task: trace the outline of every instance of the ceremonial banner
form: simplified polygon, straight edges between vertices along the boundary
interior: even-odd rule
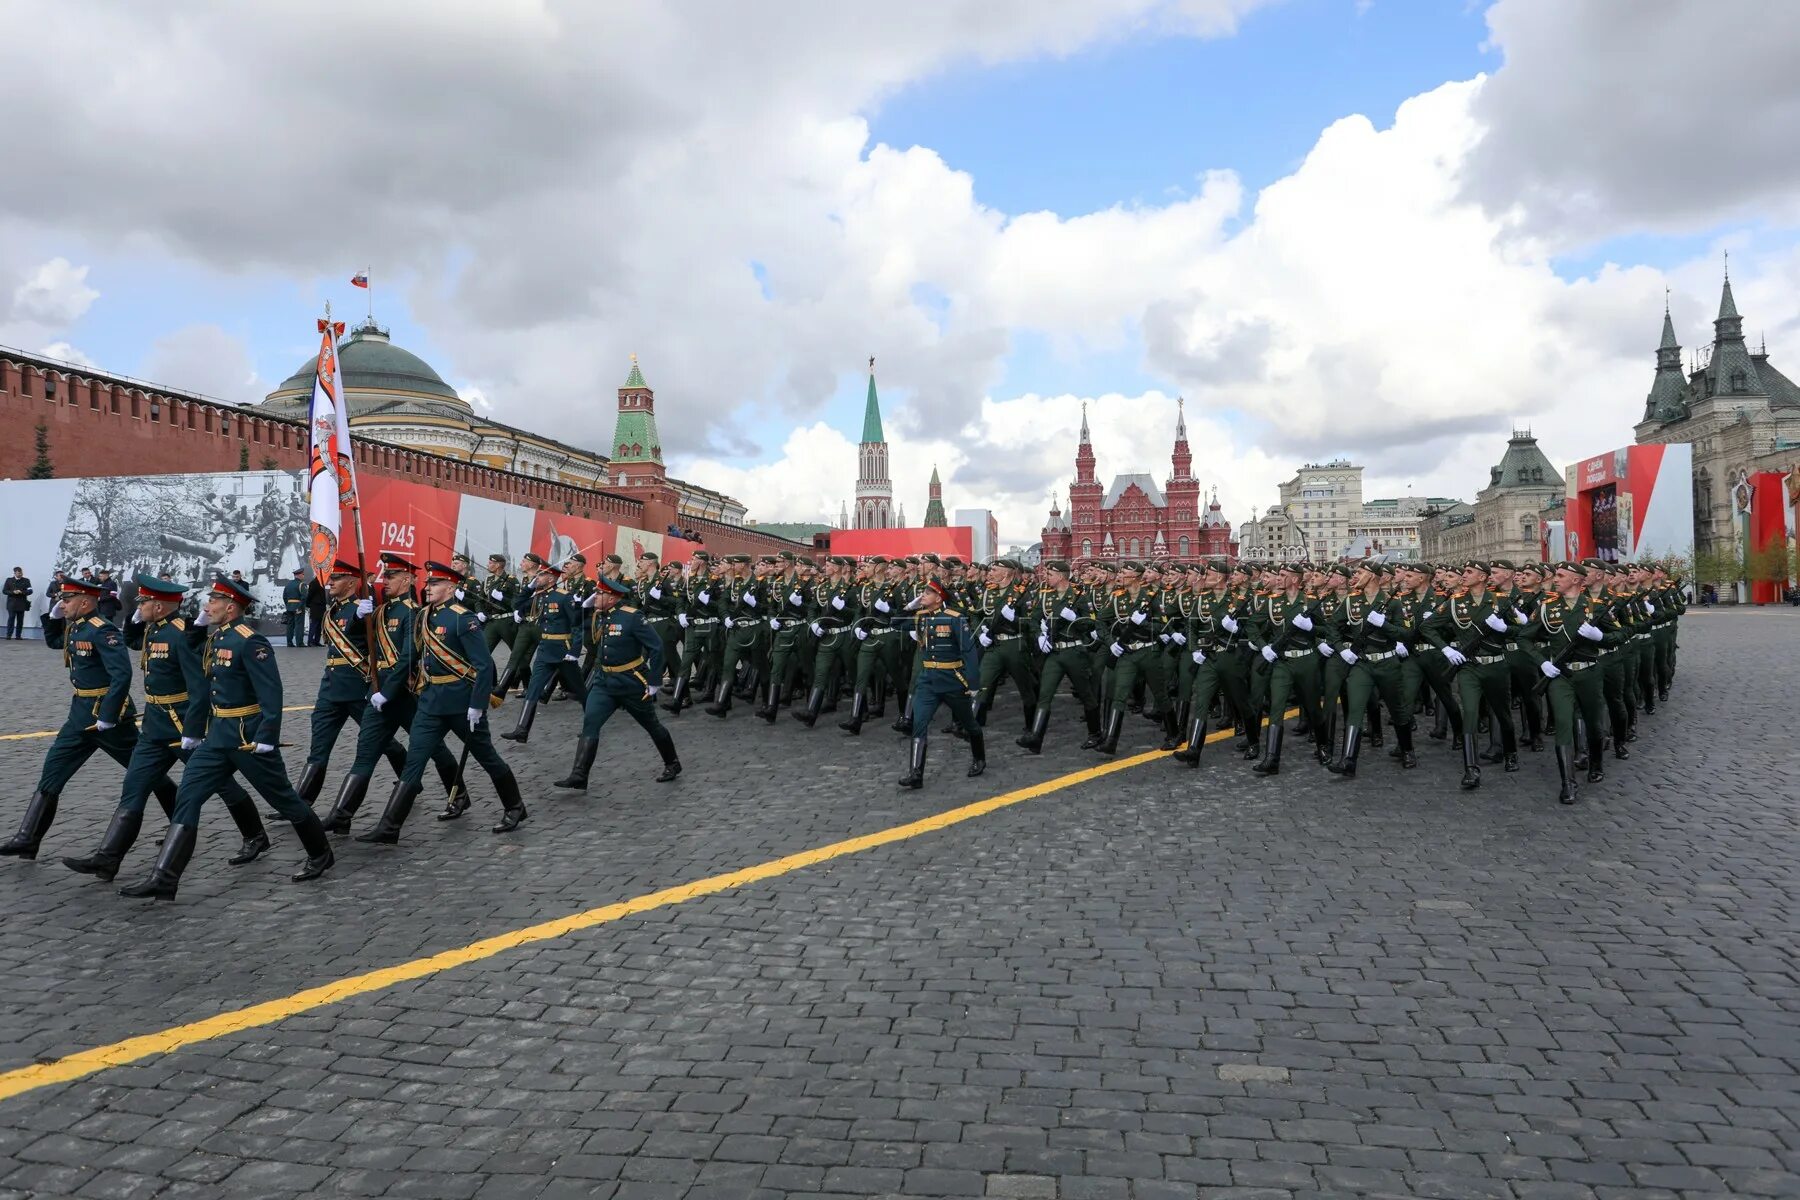
[[[343,322],[318,321],[321,340],[317,359],[313,394],[309,414],[309,500],[311,527],[310,556],[315,573],[327,576],[338,555],[343,506],[356,508],[358,504],[346,405],[343,401],[335,340],[345,331]]]

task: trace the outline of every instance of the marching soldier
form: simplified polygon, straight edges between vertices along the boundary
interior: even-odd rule
[[[205,606],[210,630],[205,656],[211,714],[203,736],[197,736],[197,707],[190,709],[189,732],[181,737],[181,749],[192,752],[180,782],[175,809],[158,861],[145,880],[119,890],[126,897],[173,900],[195,845],[199,815],[204,802],[236,774],[241,774],[266,803],[294,826],[307,858],[291,879],[298,883],[318,878],[333,865],[332,847],[319,820],[292,788],[278,749],[283,697],[280,677],[269,641],[242,620],[254,599],[247,585],[219,575]]]
[[[1342,753],[1327,766],[1335,775],[1355,776],[1363,724],[1373,709],[1372,697],[1386,707],[1395,735],[1402,769],[1417,767],[1413,738],[1414,715],[1404,696],[1402,661],[1411,653],[1404,640],[1407,635],[1402,608],[1383,586],[1386,569],[1377,563],[1363,563],[1352,574],[1340,619],[1335,658],[1346,666],[1346,724]]]
[[[586,574],[587,562],[584,554],[576,553],[563,563],[558,590],[572,602],[580,619],[579,636],[571,640],[572,651],[575,655],[574,687],[560,672],[550,678],[537,697],[540,704],[551,702],[558,698],[559,684],[562,697],[580,703],[584,695],[586,674],[591,670],[591,655],[592,631],[588,628],[586,599],[594,593],[594,581]]]
[[[532,582],[532,591],[520,600],[520,611],[538,632],[524,703],[514,730],[501,735],[503,739],[526,744],[540,702],[553,681],[560,681],[570,696],[578,698],[584,693],[579,668],[586,627],[579,601],[561,589],[579,571],[542,564]],[[490,706],[497,704],[498,692],[490,698]]]
[[[1604,695],[1599,649],[1611,639],[1616,645],[1620,634],[1604,601],[1586,592],[1583,569],[1573,562],[1560,562],[1554,567],[1554,590],[1540,600],[1530,623],[1519,634],[1546,682],[1554,727],[1555,755],[1560,778],[1559,801],[1571,805],[1577,801],[1575,758],[1578,733],[1585,733],[1589,783],[1604,780],[1604,754],[1601,736]]]
[[[1319,609],[1317,594],[1302,590],[1303,564],[1282,563],[1271,572],[1275,588],[1260,598],[1252,614],[1261,659],[1269,666],[1268,680],[1267,721],[1262,757],[1251,770],[1268,777],[1279,773],[1288,698],[1295,698],[1322,758],[1329,745],[1329,729],[1322,710],[1320,658],[1313,634]]]
[[[980,619],[976,637],[981,648],[975,719],[985,729],[986,717],[995,700],[995,693],[1003,678],[1010,677],[1019,693],[1025,728],[1029,733],[1035,722],[1035,703],[1039,687],[1027,649],[1023,623],[1027,616],[1030,599],[1022,564],[1015,559],[1003,558],[993,560],[977,613]]]
[[[40,775],[16,835],[0,845],[0,855],[35,859],[42,839],[54,820],[63,788],[95,751],[103,751],[123,766],[129,767],[138,732],[130,693],[131,667],[124,637],[114,625],[96,614],[103,589],[96,580],[70,579],[63,581],[60,598],[50,613],[66,622],[62,652],[72,689],[69,709],[43,761]]]
[[[1102,742],[1098,680],[1092,668],[1091,645],[1098,635],[1090,594],[1071,583],[1069,562],[1051,559],[1041,565],[1045,583],[1030,600],[1037,648],[1043,657],[1031,727],[1016,743],[1034,754],[1041,751],[1058,685],[1066,678],[1083,713],[1088,735],[1081,748],[1093,749]]]
[[[184,585],[141,573],[136,576],[137,610],[125,633],[128,647],[139,649],[145,696],[144,719],[127,770],[118,808],[97,849],[90,856],[62,860],[69,869],[110,882],[138,836],[148,796],[155,791],[167,817],[173,815],[176,789],[167,776],[173,764],[189,760],[191,752],[180,748],[180,738],[204,728],[209,708],[208,684],[195,641],[206,639],[204,626],[192,631],[177,613],[186,593]],[[226,779],[219,791],[244,841],[237,855],[228,860],[232,866],[250,863],[271,847],[255,804],[235,780]]]
[[[770,606],[763,581],[750,572],[750,555],[729,555],[730,578],[722,588],[722,597],[725,647],[717,677],[713,702],[703,710],[709,715],[723,719],[729,713],[737,686],[737,674],[740,664],[744,669],[754,695],[759,680],[765,612]]]
[[[291,579],[283,585],[284,625],[286,644],[289,648],[303,646],[305,642],[305,567],[295,567]]]
[[[671,735],[658,717],[655,699],[663,665],[663,645],[646,617],[629,600],[633,589],[621,579],[601,576],[593,600],[597,632],[596,671],[586,696],[582,729],[569,775],[553,784],[558,788],[585,790],[597,752],[599,733],[614,712],[622,708],[645,730],[660,753],[664,765],[655,782],[672,782],[682,770]]]
[[[1601,661],[1603,696],[1608,709],[1613,753],[1616,759],[1624,760],[1631,756],[1625,744],[1636,740],[1634,715],[1628,700],[1626,683],[1628,658],[1626,648],[1630,643],[1633,619],[1629,603],[1613,589],[1614,568],[1600,559],[1587,559],[1582,562],[1590,595],[1605,604],[1611,621],[1610,627],[1617,636],[1602,644],[1598,651]]]
[[[1102,742],[1096,749],[1102,754],[1115,755],[1124,719],[1139,680],[1145,681],[1148,705],[1166,729],[1173,724],[1174,712],[1167,707],[1167,688],[1159,638],[1162,623],[1158,593],[1143,584],[1143,564],[1128,560],[1117,565],[1118,586],[1096,608],[1096,616],[1113,660],[1111,702]]]
[[[828,705],[834,708],[840,679],[854,674],[858,643],[852,631],[861,614],[857,606],[857,589],[851,577],[855,565],[852,559],[840,555],[827,558],[824,578],[813,591],[814,617],[809,628],[817,643],[812,671],[812,683],[804,712],[793,713],[794,718],[811,729]]]
[[[917,620],[913,637],[927,648],[923,667],[914,684],[913,723],[908,773],[897,782],[901,788],[916,789],[923,787],[928,732],[931,720],[940,704],[949,706],[956,724],[970,740],[971,753],[970,777],[979,776],[985,769],[984,732],[974,718],[970,697],[970,681],[973,677],[973,646],[968,624],[961,611],[947,606],[948,590],[941,581],[931,580],[909,607]]]
[[[332,750],[345,723],[355,721],[359,730],[369,707],[368,623],[356,615],[361,576],[359,567],[339,559],[330,571],[328,612],[325,624],[327,655],[311,717],[311,736],[307,758],[295,791],[310,807],[319,797]],[[406,758],[392,736],[380,752],[398,776]]]
[[[1435,701],[1436,715],[1433,730],[1427,735],[1434,740],[1443,740],[1446,735],[1453,737],[1459,747],[1462,741],[1463,721],[1452,678],[1450,666],[1436,645],[1424,635],[1424,628],[1437,617],[1449,597],[1434,586],[1434,568],[1428,563],[1421,562],[1404,565],[1396,569],[1403,582],[1398,595],[1398,617],[1407,636],[1403,643],[1408,649],[1402,670],[1403,706],[1413,712],[1421,695],[1428,689]]]
[[[1226,567],[1218,561],[1209,561],[1199,567],[1200,592],[1194,593],[1183,656],[1193,665],[1189,698],[1190,721],[1186,733],[1186,749],[1175,752],[1174,759],[1190,766],[1197,766],[1205,742],[1208,717],[1215,697],[1223,695],[1231,713],[1242,714],[1248,712],[1247,675],[1241,654],[1234,643],[1241,617],[1248,618],[1249,604],[1228,590]]]
[[[490,703],[490,707],[499,707],[508,692],[518,688],[522,694],[532,672],[541,635],[530,603],[536,578],[546,567],[544,560],[533,552],[521,556],[521,575],[510,590],[504,587],[499,588],[508,595],[513,628],[506,673],[496,685]]]
[[[453,732],[491,780],[503,806],[503,816],[491,831],[509,834],[528,817],[514,773],[494,747],[481,700],[491,694],[494,672],[476,614],[455,600],[455,592],[466,583],[463,573],[440,562],[426,563],[425,604],[415,612],[409,665],[417,704],[406,761],[377,825],[355,840],[394,845],[420,791],[426,762],[443,749],[446,737]],[[455,782],[460,794],[467,794],[459,774]]]
[[[875,555],[862,560],[864,579],[856,589],[855,604],[859,616],[851,633],[860,645],[856,653],[851,716],[838,727],[848,733],[858,736],[872,706],[872,693],[881,679],[892,681],[897,692],[902,687],[899,661],[906,648],[893,622],[903,604],[897,582],[889,581],[890,565],[886,557]]]
[[[808,628],[817,615],[811,597],[812,587],[803,578],[797,556],[783,550],[776,558],[788,568],[769,582],[768,595],[771,636],[766,703],[755,714],[771,724],[776,720],[792,685],[810,665]]]
[[[1442,650],[1447,661],[1458,670],[1456,681],[1460,709],[1464,715],[1463,745],[1464,775],[1461,785],[1466,791],[1480,786],[1481,773],[1476,757],[1474,724],[1485,703],[1491,721],[1498,723],[1506,772],[1518,771],[1516,736],[1511,719],[1511,675],[1506,663],[1505,645],[1516,633],[1511,602],[1489,590],[1489,564],[1473,559],[1463,566],[1462,588],[1452,593],[1437,616],[1423,628],[1427,637]]]
[[[677,564],[664,565],[657,554],[645,550],[637,560],[634,606],[665,650],[663,664],[673,666],[672,657],[679,642],[681,631],[676,619],[679,602],[679,569]],[[651,680],[660,691],[662,676],[660,672]],[[596,613],[597,626],[601,614]]]
[[[487,579],[479,581],[466,569],[466,558],[461,565],[453,561],[453,565],[465,570],[469,577],[465,586],[469,599],[464,602],[482,617],[484,643],[491,657],[495,647],[504,643],[511,649],[518,630],[515,605],[522,584],[508,572],[505,555],[492,554],[487,557]]]

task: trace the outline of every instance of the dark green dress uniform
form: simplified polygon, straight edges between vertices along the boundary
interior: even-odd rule
[[[284,620],[286,643],[288,647],[304,646],[305,640],[305,584],[297,577],[303,572],[297,569],[294,577],[283,586]]]
[[[1185,749],[1175,752],[1176,760],[1191,766],[1197,765],[1205,740],[1210,711],[1215,698],[1222,695],[1234,715],[1249,712],[1247,667],[1236,641],[1236,631],[1248,617],[1249,606],[1243,598],[1225,589],[1194,592],[1182,656],[1192,667]]]
[[[353,597],[329,603],[324,630],[327,654],[310,719],[311,733],[307,759],[295,791],[310,805],[318,798],[333,748],[346,722],[355,722],[359,729],[374,710],[369,706],[368,623],[356,614],[357,600]],[[398,775],[404,762],[404,755],[391,733],[380,753]]]
[[[1605,601],[1582,590],[1571,602],[1558,592],[1551,592],[1538,603],[1532,621],[1519,632],[1520,641],[1547,680],[1547,696],[1554,724],[1554,744],[1561,785],[1558,799],[1571,805],[1576,799],[1575,774],[1578,725],[1584,736],[1590,783],[1604,780],[1603,715],[1605,706],[1601,647],[1618,644],[1622,635]]]
[[[679,588],[680,578],[678,565],[670,564],[659,568],[636,586],[634,605],[665,648],[664,665],[671,669],[677,660],[675,656],[681,639],[681,630],[676,617],[681,600]],[[663,681],[660,676],[654,681],[660,690]]]
[[[719,582],[724,618],[723,649],[712,702],[703,710],[710,715],[724,719],[731,709],[740,665],[744,668],[753,694],[756,690],[762,665],[764,635],[767,631],[766,618],[772,605],[763,582],[753,577]]]
[[[517,598],[522,588],[521,582],[509,573],[503,571],[478,582],[472,579],[466,584],[463,602],[482,618],[483,641],[491,657],[495,647],[504,643],[511,649],[519,628],[515,608]]]
[[[586,641],[586,623],[584,611],[572,596],[553,586],[549,589],[531,592],[520,601],[521,609],[538,633],[525,699],[515,729],[501,736],[505,740],[527,743],[537,709],[553,680],[558,681],[570,697],[579,697],[584,693],[579,660]]]
[[[597,613],[596,671],[591,679],[585,701],[583,725],[570,775],[554,784],[559,788],[586,789],[597,750],[600,731],[616,711],[623,709],[647,732],[665,764],[656,782],[672,781],[682,770],[671,735],[659,719],[654,694],[665,663],[663,643],[643,613],[633,604],[623,603]],[[597,585],[625,598],[633,590],[623,581],[603,577]]]
[[[411,646],[411,669],[417,709],[411,728],[406,762],[377,826],[356,840],[393,845],[420,792],[426,765],[445,745],[447,735],[454,734],[489,777],[503,806],[503,816],[493,832],[511,832],[528,816],[513,772],[495,748],[486,714],[495,674],[477,615],[461,604],[454,601],[417,608]],[[439,581],[458,579],[454,569],[439,563],[427,563],[427,579]],[[444,820],[462,815],[460,803],[444,812]]]
[[[530,603],[535,575],[543,566],[542,560],[533,555],[521,561],[521,575],[509,596],[513,629],[505,672],[496,684],[492,706],[497,707],[504,699],[506,693],[516,687],[523,689],[531,674],[541,633],[534,620]]]
[[[1028,649],[1026,626],[1033,597],[1026,581],[1019,579],[1007,587],[983,589],[980,610],[980,626],[975,637],[980,648],[979,678],[975,715],[977,723],[984,726],[1000,683],[1006,678],[1011,679],[1019,694],[1025,727],[1029,731],[1034,721],[1039,684]],[[1013,569],[1023,571],[1021,564]]]
[[[723,646],[723,599],[727,583],[712,576],[707,560],[697,555],[694,560],[700,563],[681,584],[676,595],[676,623],[681,632],[681,652],[671,698],[664,708],[676,715],[692,703],[691,692],[703,693],[714,683]]]
[[[1417,765],[1413,739],[1414,715],[1406,701],[1403,674],[1404,657],[1398,648],[1407,633],[1402,604],[1380,586],[1372,598],[1361,590],[1348,593],[1340,612],[1335,659],[1346,667],[1346,726],[1342,754],[1329,765],[1332,772],[1352,777],[1356,772],[1362,730],[1374,697],[1386,708],[1396,736],[1401,766],[1409,770]]]
[[[913,688],[913,718],[909,772],[899,780],[900,787],[922,788],[928,730],[939,705],[950,708],[955,723],[970,741],[972,761],[967,774],[978,777],[985,769],[984,733],[975,719],[970,696],[971,683],[975,678],[975,647],[966,616],[948,605],[948,590],[938,583],[928,584],[947,604],[916,615],[913,637],[926,651]]]
[[[1260,657],[1269,665],[1267,719],[1262,758],[1251,768],[1257,773],[1270,776],[1279,772],[1287,705],[1293,698],[1308,721],[1317,751],[1323,756],[1329,745],[1329,726],[1323,710],[1321,659],[1315,634],[1318,627],[1319,598],[1309,591],[1272,591],[1260,596],[1252,611]]]
[[[1125,715],[1140,678],[1145,684],[1149,715],[1163,723],[1167,735],[1174,722],[1174,713],[1170,705],[1166,670],[1167,664],[1159,638],[1164,626],[1160,589],[1148,585],[1135,589],[1115,588],[1095,612],[1101,628],[1112,635],[1106,649],[1112,658],[1111,705],[1099,751],[1108,755],[1116,753]]]
[[[95,751],[103,752],[128,768],[138,734],[134,707],[130,696],[131,666],[125,639],[117,628],[99,616],[92,614],[66,625],[62,653],[72,690],[68,712],[43,760],[39,778],[16,835],[0,845],[0,854],[35,859],[42,838],[54,820],[63,788]],[[76,582],[65,582],[64,593],[98,595],[100,589]]]
[[[1040,753],[1057,689],[1066,678],[1085,718],[1088,738],[1083,748],[1094,748],[1102,737],[1098,678],[1093,669],[1092,646],[1097,634],[1091,598],[1086,589],[1071,584],[1060,588],[1042,587],[1029,600],[1034,643],[1043,658],[1035,702],[1029,707],[1033,714],[1031,728],[1016,743],[1034,753]]]
[[[241,621],[210,628],[203,661],[209,695],[210,716],[204,737],[187,762],[178,789],[175,811],[158,863],[145,880],[120,892],[132,897],[172,899],[193,850],[202,805],[237,773],[281,816],[292,822],[308,857],[294,881],[317,878],[332,865],[332,854],[322,824],[291,786],[279,751],[283,700],[282,684],[270,642],[250,625]],[[254,599],[246,586],[221,577],[214,582],[213,591],[247,608]],[[190,729],[197,722],[198,702],[188,720]]]
[[[835,704],[840,681],[853,673],[859,644],[854,635],[854,626],[862,614],[858,606],[856,585],[848,578],[822,580],[814,589],[812,595],[814,616],[808,628],[816,641],[810,688],[805,710],[792,715],[809,728],[814,725],[820,712]],[[834,565],[848,566],[847,560],[839,559]]]
[[[801,581],[795,571],[772,582],[768,590],[770,643],[767,695],[757,714],[770,724],[775,721],[789,690],[804,674],[810,666],[811,637],[809,628],[817,615],[810,585]]]
[[[1428,690],[1434,698],[1439,716],[1437,727],[1428,736],[1442,741],[1446,730],[1461,744],[1462,720],[1449,666],[1438,649],[1424,634],[1423,628],[1435,619],[1446,598],[1427,584],[1424,588],[1405,591],[1397,596],[1391,619],[1398,622],[1402,633],[1396,648],[1404,646],[1407,652],[1402,655],[1402,707],[1409,712],[1416,711],[1420,699]]]
[[[1439,646],[1466,659],[1459,667],[1455,680],[1460,709],[1465,718],[1462,739],[1465,771],[1462,786],[1467,790],[1480,786],[1480,773],[1475,750],[1475,724],[1485,703],[1491,720],[1498,723],[1506,771],[1518,770],[1516,736],[1511,717],[1511,673],[1506,660],[1505,643],[1515,639],[1519,625],[1512,618],[1514,607],[1507,598],[1484,588],[1481,597],[1460,588],[1450,594],[1434,620],[1425,626],[1426,636]]]
[[[885,680],[896,692],[902,688],[903,657],[910,649],[910,642],[895,625],[907,601],[898,585],[883,581],[869,581],[857,586],[855,601],[859,617],[851,633],[857,642],[851,716],[838,727],[856,736],[871,712],[874,689]]]
[[[1327,591],[1320,595],[1313,633],[1316,651],[1320,656],[1320,708],[1327,724],[1324,760],[1330,762],[1338,747],[1338,731],[1342,728],[1346,685],[1350,668],[1338,655],[1338,643],[1344,638],[1343,625],[1345,596],[1335,591]],[[1329,573],[1347,573],[1348,567],[1336,564]]]

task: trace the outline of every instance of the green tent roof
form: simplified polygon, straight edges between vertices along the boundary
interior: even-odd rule
[[[871,368],[868,386],[864,423],[861,438],[862,443],[878,443],[885,442],[875,379]]]

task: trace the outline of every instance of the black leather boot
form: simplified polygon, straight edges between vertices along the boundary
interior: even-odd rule
[[[1253,773],[1268,776],[1279,774],[1281,754],[1286,722],[1271,720],[1265,729],[1263,752],[1262,758],[1251,767]]]
[[[527,743],[539,701],[535,698],[526,700],[522,708],[515,729],[501,735],[503,739],[523,744]]]
[[[1436,705],[1433,724],[1427,735],[1432,740],[1445,740],[1448,735],[1449,724],[1446,704],[1440,702]]]
[[[509,770],[494,780],[494,785],[503,805],[503,817],[491,830],[495,833],[509,833],[517,829],[528,816],[515,775]]]
[[[1481,772],[1477,761],[1474,733],[1465,728],[1461,741],[1464,771],[1460,784],[1462,790],[1472,790],[1480,786]]]
[[[335,863],[334,854],[321,822],[309,816],[293,825],[307,857],[299,869],[289,878],[294,882],[306,882],[320,877]]]
[[[824,694],[822,690],[814,687],[809,694],[807,702],[803,711],[796,711],[791,714],[795,720],[810,728],[814,726],[823,706]]]
[[[1586,720],[1578,716],[1575,721],[1575,729],[1573,735],[1574,749],[1573,766],[1578,771],[1587,770],[1590,764],[1589,739]]]
[[[1165,706],[1162,716],[1162,721],[1164,736],[1160,749],[1167,751],[1173,751],[1180,745],[1181,731],[1182,727],[1173,708]]]
[[[1260,761],[1264,753],[1265,727],[1260,716],[1248,726],[1246,739],[1240,748],[1241,754],[1246,761]]]
[[[1559,802],[1565,805],[1572,805],[1577,802],[1577,798],[1572,748],[1560,746],[1555,747],[1555,755],[1560,779]]]
[[[469,811],[472,805],[466,782],[460,779],[448,788],[444,807],[435,817],[440,822],[459,819]]]
[[[1047,705],[1038,711],[1029,731],[1016,740],[1016,744],[1034,754],[1040,753],[1046,732],[1050,713]]]
[[[554,782],[553,786],[560,788],[583,790],[587,788],[590,772],[597,753],[598,743],[597,738],[579,737],[577,740],[574,761],[567,777]]]
[[[1119,738],[1121,734],[1126,710],[1116,707],[1110,712],[1102,742],[1096,749],[1101,753],[1109,756],[1116,755]]]
[[[982,692],[977,698],[973,711],[975,725],[985,728],[988,714],[991,710],[995,698],[992,689]]]
[[[1520,768],[1516,750],[1505,754],[1503,759],[1505,773],[1516,773]]]
[[[1395,726],[1395,732],[1400,766],[1404,769],[1415,769],[1418,764],[1413,739],[1414,725]]]
[[[353,818],[365,798],[370,781],[369,776],[353,772],[344,778],[337,797],[330,812],[322,821],[322,826],[327,833],[345,834],[349,832]]]
[[[985,736],[984,732],[978,726],[976,732],[970,736],[971,762],[966,775],[973,778],[984,773],[986,765],[985,756]]]
[[[688,705],[689,685],[689,678],[685,674],[675,682],[670,700],[660,707],[674,715],[679,716],[682,710]]]
[[[723,718],[727,716],[732,706],[734,695],[734,691],[730,678],[722,679],[715,693],[713,702],[705,707],[703,711],[709,715],[719,718]]]
[[[868,712],[868,697],[866,692],[858,690],[853,698],[850,718],[846,721],[839,724],[839,728],[853,735],[859,735]]]
[[[1367,744],[1372,747],[1381,748],[1384,744],[1383,727],[1380,703],[1371,702],[1367,710],[1365,722]]]
[[[1199,718],[1194,720],[1189,728],[1186,747],[1177,751],[1173,756],[1175,760],[1191,767],[1198,765],[1202,748],[1205,742],[1207,719],[1204,713]]]
[[[244,865],[254,861],[271,848],[271,842],[255,804],[241,788],[232,782],[220,789],[220,794],[243,840],[238,853],[227,861],[229,865]]]
[[[1621,760],[1625,760],[1630,758],[1630,752],[1624,743],[1623,739],[1614,738],[1613,753],[1615,758]]]
[[[1587,774],[1586,779],[1589,784],[1602,782],[1604,778],[1605,746],[1603,734],[1599,730],[1586,729]]]
[[[299,780],[296,785],[296,792],[302,802],[311,807],[315,804],[322,790],[325,776],[325,765],[308,762],[304,766]]]
[[[162,850],[157,862],[149,874],[138,883],[120,889],[120,895],[133,898],[175,899],[181,875],[191,859],[196,840],[196,829],[191,826],[172,823],[165,838]]]
[[[682,770],[672,738],[664,731],[659,731],[660,736],[653,736],[653,741],[663,760],[663,769],[653,781],[660,783],[672,781],[680,775]]]
[[[781,703],[781,688],[774,682],[770,682],[767,688],[765,705],[757,710],[755,715],[772,725],[778,717]]]
[[[909,771],[897,781],[899,787],[907,789],[922,789],[926,756],[926,738],[916,737],[910,741]]]
[[[0,845],[0,856],[15,856],[27,859],[35,859],[42,839],[52,823],[57,812],[59,797],[58,793],[35,792],[29,800],[17,834]]]
[[[1081,749],[1097,749],[1104,741],[1101,725],[1099,708],[1084,709],[1084,715],[1088,736],[1081,744]]]
[[[420,783],[410,783],[403,780],[395,784],[377,826],[365,833],[356,837],[356,841],[377,844],[396,844],[400,830],[422,788]]]
[[[98,848],[90,855],[83,858],[65,857],[62,862],[70,869],[79,873],[92,875],[103,881],[110,881],[115,877],[124,857],[134,843],[140,831],[143,817],[142,812],[120,807],[115,812]]]
[[[1346,728],[1341,756],[1327,765],[1328,772],[1345,777],[1354,777],[1356,773],[1361,731],[1359,727],[1352,725]]]

